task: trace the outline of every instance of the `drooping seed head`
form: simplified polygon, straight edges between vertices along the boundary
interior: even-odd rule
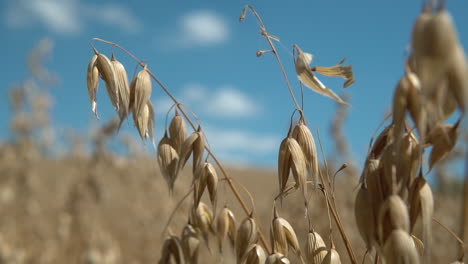
[[[241,263],[246,264],[264,264],[266,260],[266,255],[264,250],[260,245],[256,244],[253,244],[248,247],[246,254],[242,257]]]
[[[222,243],[227,235],[231,244],[231,248],[235,246],[236,232],[236,222],[235,217],[233,213],[229,208],[225,207],[220,211],[220,212],[217,219],[216,232],[217,237],[220,250],[221,252],[222,250]]]
[[[139,116],[138,114],[137,116],[136,112],[133,112],[133,117],[135,126],[136,126],[140,136],[143,142],[145,142],[148,137],[154,146],[154,127],[155,126],[154,111],[152,103],[148,100],[145,105],[143,107],[142,111]]]
[[[129,112],[130,96],[130,92],[128,80],[127,73],[123,64],[118,61],[112,53],[111,61],[116,77],[116,81],[119,103],[119,110],[118,112],[120,120],[121,124],[127,116]]]
[[[240,263],[244,254],[246,254],[248,247],[253,244],[257,243],[258,238],[257,227],[255,220],[251,217],[246,217],[242,222],[238,230],[236,240],[236,249],[237,263]]]
[[[458,127],[459,122],[454,125],[442,124],[438,124],[433,130],[429,132],[427,139],[427,143],[434,145],[430,155],[429,160],[429,166],[431,170],[434,167],[436,163],[443,159],[452,151],[456,144],[458,137],[459,131]]]
[[[378,214],[377,227],[379,241],[380,245],[384,245],[389,236],[391,232],[397,229],[403,230],[404,232],[408,233],[410,229],[410,221],[409,216],[408,209],[406,205],[402,199],[397,195],[390,195],[381,206]]]
[[[99,81],[99,71],[97,66],[96,65],[97,57],[99,57],[95,54],[91,59],[88,65],[87,74],[87,86],[90,102],[91,102],[92,110],[96,117],[98,117],[97,108],[96,94],[98,89]]]
[[[146,64],[143,69],[136,75],[132,82],[130,86],[130,103],[131,109],[134,113],[134,115],[139,116],[141,115],[144,109],[146,102],[150,100],[151,95],[152,91],[152,84],[151,77],[149,73]]]
[[[322,238],[318,233],[313,231],[309,231],[306,242],[306,258],[309,264],[321,264],[327,254],[327,249],[325,244]]]
[[[193,153],[193,172],[194,174],[199,166],[201,166],[205,145],[205,139],[200,127],[199,127],[196,132],[192,133],[185,141],[182,149],[180,157],[181,157],[179,165],[181,170],[184,167],[191,154]]]
[[[265,263],[266,264],[290,264],[290,261],[287,257],[280,253],[272,253],[274,254],[269,255],[266,260]]]
[[[185,260],[184,253],[182,247],[181,242],[179,238],[175,236],[171,236],[165,240],[163,246],[162,250],[161,257],[158,263],[161,264],[171,263],[180,264],[185,264]]]
[[[170,193],[174,192],[173,191],[175,181],[178,175],[178,165],[179,157],[177,153],[170,143],[170,141],[166,133],[161,140],[158,145],[157,153],[158,159],[158,163],[162,174],[168,185]]]
[[[199,229],[205,238],[206,243],[207,241],[207,237],[209,233],[213,233],[213,215],[212,211],[205,203],[201,202],[200,202],[196,208],[192,209],[192,220],[194,227]]]
[[[341,262],[340,257],[338,253],[334,247],[332,247],[332,248],[328,250],[327,254],[324,259],[322,263],[323,264],[341,264]]]
[[[117,87],[117,77],[112,64],[108,57],[101,53],[97,53],[96,66],[97,67],[101,77],[105,81],[107,91],[112,104],[116,110],[119,110],[119,99]]]
[[[305,123],[304,119],[301,118],[299,122],[295,127],[291,136],[296,139],[302,150],[306,161],[306,165],[308,173],[312,180],[314,184],[317,184],[318,173],[319,167],[317,151],[315,141],[312,134],[310,130]]]
[[[218,182],[218,178],[215,167],[210,163],[206,166],[207,173],[206,171],[207,177],[207,183],[208,191],[211,203],[212,203],[213,208],[216,208],[217,200],[217,192]]]
[[[179,154],[180,155],[182,151],[182,148],[187,137],[187,126],[185,121],[183,117],[179,115],[178,111],[176,111],[175,115],[170,124],[169,129],[170,137],[173,143],[174,147]]]
[[[374,212],[372,207],[372,203],[371,196],[368,190],[362,183],[355,200],[355,217],[358,230],[366,246],[366,250],[370,250],[373,246],[375,238],[375,217]]]
[[[281,142],[280,146],[278,158],[278,172],[279,188],[279,192],[282,193],[285,191],[286,185],[288,181],[289,177],[291,162],[291,154],[289,150],[288,143],[291,139],[287,137]]]
[[[419,264],[420,262],[417,251],[415,247],[412,239],[408,233],[400,229],[396,229],[390,233],[388,238],[383,247],[383,253],[386,263],[405,264]]]
[[[432,233],[432,218],[434,211],[434,201],[432,192],[430,186],[424,178],[425,177],[417,177],[414,181],[411,187],[409,200],[410,206],[410,224],[411,230],[413,230],[417,220],[419,217],[421,219],[422,233],[422,240],[427,252],[430,252]]]
[[[196,230],[191,224],[187,224],[184,228],[183,230],[181,242],[182,247],[185,257],[187,263],[191,263],[195,264],[198,263],[199,248],[200,242],[199,235]]]
[[[295,180],[295,185],[296,189],[300,189],[304,199],[306,205],[307,203],[307,195],[306,176],[307,172],[306,161],[304,154],[301,148],[296,140],[292,138],[288,141],[288,149],[291,154],[291,161],[290,163],[293,176]]]

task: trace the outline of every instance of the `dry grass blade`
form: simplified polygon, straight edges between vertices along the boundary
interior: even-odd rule
[[[147,101],[149,101],[151,96],[152,90],[152,83],[150,74],[148,72],[146,64],[145,67],[136,75],[131,84],[130,91],[130,105],[133,112],[137,117],[141,115],[143,111]]]
[[[305,123],[304,119],[302,117],[299,122],[295,127],[291,136],[296,139],[302,150],[305,158],[307,167],[308,173],[312,179],[313,183],[317,185],[318,183],[318,172],[319,168],[318,157],[315,141],[312,134],[310,130]]]
[[[164,245],[163,245],[161,257],[159,261],[159,264],[175,263],[176,264],[185,264],[185,259],[184,254],[181,243],[179,238],[175,236],[171,236],[164,241]]]
[[[318,66],[313,68],[313,69],[321,74],[332,77],[342,77],[346,80],[343,86],[345,88],[349,87],[351,85],[355,82],[354,75],[352,68],[352,65],[344,66],[342,66],[346,58],[343,58],[339,63],[335,65],[330,67],[326,67]]]
[[[246,253],[249,246],[253,244],[257,243],[258,237],[257,230],[257,226],[255,220],[251,217],[247,217],[247,218],[243,220],[243,221],[239,227],[237,234],[236,241],[236,250],[237,262],[238,264],[241,262],[242,258]]]
[[[173,145],[176,150],[179,154],[181,154],[184,143],[187,137],[187,126],[183,117],[179,115],[178,111],[176,109],[175,115],[170,124],[169,129],[170,137],[173,143]]]
[[[181,243],[185,258],[187,263],[196,264],[198,263],[199,248],[200,242],[198,234],[193,226],[189,224],[187,224],[184,228],[183,230]]]
[[[178,174],[178,165],[179,157],[177,153],[170,143],[170,139],[167,137],[166,133],[161,140],[158,145],[157,153],[158,159],[158,163],[162,174],[168,185],[169,191],[172,195],[174,184]]]
[[[321,264],[327,254],[327,249],[322,237],[316,232],[312,231],[309,231],[306,242],[306,258],[309,264]]]
[[[92,110],[96,117],[98,117],[97,108],[96,94],[98,89],[99,81],[99,71],[96,65],[97,57],[99,57],[95,54],[91,59],[88,65],[87,74],[87,87],[90,101],[91,101]]]
[[[264,264],[266,260],[266,255],[264,250],[260,245],[256,244],[252,244],[247,250],[246,254],[243,257],[241,261],[242,264]]]
[[[408,233],[400,229],[398,229],[391,232],[383,248],[383,252],[386,262],[386,263],[399,264],[416,264],[420,263],[417,250],[411,237]]]
[[[431,244],[432,230],[432,218],[434,211],[434,201],[432,191],[429,185],[426,180],[422,177],[417,177],[413,183],[410,190],[410,197],[409,201],[410,205],[410,222],[411,230],[413,230],[417,220],[420,216],[422,227],[422,241],[426,248],[426,254],[430,251]]]
[[[128,115],[130,104],[130,92],[128,80],[127,73],[124,66],[115,58],[114,54],[112,54],[111,62],[113,66],[116,77],[116,81],[119,101],[119,110],[118,112],[120,120],[121,124]]]
[[[112,104],[116,110],[119,110],[119,99],[117,87],[117,78],[112,64],[108,57],[101,53],[97,53],[96,67],[97,67],[101,77],[105,82],[107,91]]]
[[[331,98],[338,102],[344,104],[348,104],[344,101],[329,88],[326,87],[315,75],[309,66],[312,61],[313,56],[311,54],[304,52],[296,45],[294,45],[294,48],[297,52],[297,56],[295,59],[295,66],[296,72],[300,81],[306,85],[307,87],[320,94]]]
[[[266,264],[290,264],[290,261],[287,257],[280,253],[272,253],[274,254],[269,255],[266,260],[265,263]]]
[[[222,251],[222,247],[223,241],[226,236],[228,236],[231,244],[231,248],[235,246],[236,232],[236,222],[235,217],[233,213],[229,208],[225,207],[220,211],[220,212],[217,219],[216,232],[216,233],[218,240],[218,244],[220,249],[220,253]]]

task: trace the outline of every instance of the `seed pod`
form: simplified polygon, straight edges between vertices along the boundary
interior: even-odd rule
[[[181,243],[185,258],[186,262],[189,263],[193,264],[197,264],[198,262],[199,249],[200,241],[198,237],[198,234],[195,229],[191,224],[187,224],[184,228],[183,230],[182,239]]]
[[[374,242],[375,228],[375,219],[374,212],[372,207],[372,203],[371,196],[368,189],[362,184],[357,194],[355,202],[355,218],[358,229],[361,236],[364,241],[367,250],[371,249]]]
[[[213,220],[213,215],[212,211],[205,203],[201,202],[200,202],[196,208],[192,208],[192,222],[194,227],[200,231],[204,238],[208,246],[208,237],[209,233],[214,233],[213,226],[212,228]]]
[[[370,153],[371,157],[375,159],[380,157],[382,155],[383,151],[388,144],[389,146],[392,142],[392,138],[388,136],[392,134],[393,126],[390,125],[385,128],[379,135],[374,142]]]
[[[236,246],[235,245],[236,226],[236,222],[235,217],[231,210],[226,207],[224,207],[220,212],[217,219],[216,232],[217,235],[220,252],[222,252],[222,243],[225,237],[228,236],[232,247]]]
[[[332,247],[328,252],[323,261],[322,264],[341,264],[340,256],[336,250],[334,245],[332,241]]]
[[[201,163],[203,156],[205,145],[205,139],[203,134],[201,131],[201,127],[199,127],[196,132],[192,133],[185,141],[181,151],[179,167],[181,169],[184,167],[189,157],[193,152],[193,171],[194,175]]]
[[[288,147],[288,143],[291,139],[288,137],[281,142],[279,151],[278,162],[278,172],[279,186],[279,190],[280,194],[284,192],[289,178],[291,158],[291,154]]]
[[[403,230],[404,232],[408,233],[410,229],[410,221],[407,207],[403,200],[397,195],[390,195],[385,201],[382,205],[379,211],[377,225],[378,236],[380,244],[384,246],[391,232],[397,229]]]
[[[419,168],[419,160],[420,156],[419,143],[416,137],[413,132],[406,132],[400,140],[400,148],[398,152],[399,157],[396,161],[397,168],[396,181],[402,183],[401,189],[399,195],[404,199],[406,199],[408,190],[410,185],[417,176],[417,172]]]
[[[133,80],[130,86],[130,106],[132,110],[137,117],[141,115],[145,106],[146,102],[150,100],[151,95],[152,91],[152,86],[151,77],[147,69],[146,64],[143,69],[139,72]]]
[[[246,217],[248,218],[244,219],[239,228],[237,233],[236,242],[236,249],[237,263],[240,263],[244,254],[246,254],[248,247],[253,244],[257,243],[258,237],[257,230],[257,226],[255,220],[251,217]]]
[[[422,130],[425,129],[425,124],[423,106],[421,99],[422,98],[421,89],[421,85],[419,79],[416,74],[412,72],[408,72],[407,77],[409,82],[407,96],[407,109],[420,134],[425,134],[425,131]]]
[[[295,127],[291,136],[296,139],[302,150],[306,161],[306,165],[308,173],[316,186],[318,183],[318,172],[319,168],[317,151],[315,142],[312,134],[310,130],[305,123],[304,119],[301,117],[298,124]]]
[[[301,255],[299,243],[295,232],[293,228],[288,221],[283,218],[279,217],[278,213],[275,206],[274,211],[274,219],[273,219],[270,231],[274,252],[278,252],[288,256],[288,247],[291,247],[296,254]]]
[[[455,125],[451,125],[441,124],[437,125],[428,135],[427,139],[427,143],[434,145],[429,158],[429,166],[431,170],[434,167],[436,163],[443,159],[452,151],[456,144],[458,138],[458,134],[459,120]]]
[[[468,63],[462,46],[459,43],[453,51],[453,57],[447,71],[448,88],[450,93],[453,95],[459,107],[464,114],[466,108],[468,93]]]
[[[321,264],[327,254],[327,249],[325,244],[322,238],[318,233],[313,231],[309,231],[307,238],[306,245],[306,258],[309,264]]]
[[[290,262],[288,258],[282,254],[280,253],[274,253],[270,255],[269,255],[266,260],[265,264],[290,264]]]
[[[162,174],[168,185],[169,190],[172,195],[175,181],[178,175],[178,163],[179,157],[175,149],[171,146],[170,141],[166,133],[158,145],[158,149],[157,153],[158,159],[158,163]]]
[[[208,186],[208,190],[211,202],[214,208],[216,208],[217,191],[217,187],[218,179],[216,171],[213,165],[206,161],[202,167],[201,165],[195,174],[195,184],[194,195],[195,205],[198,205],[199,202],[207,186]]]
[[[128,80],[127,73],[123,65],[115,57],[112,53],[111,61],[116,77],[116,81],[119,103],[119,112],[118,110],[120,121],[120,125],[127,116],[129,112],[130,96],[130,92]]]
[[[393,126],[394,124],[393,133],[393,140],[397,139],[402,132],[403,126],[405,119],[405,115],[408,103],[407,100],[408,96],[409,82],[405,75],[399,82],[395,90],[393,100]]]
[[[431,226],[434,209],[434,201],[432,192],[430,186],[424,178],[425,177],[417,177],[413,183],[410,190],[410,195],[409,199],[410,207],[410,221],[411,233],[413,230],[415,225],[418,218],[421,217],[422,231],[422,241],[426,248],[426,252],[430,252],[431,241],[432,235],[432,226]]]
[[[149,100],[144,106],[143,110],[141,114],[137,116],[135,112],[133,112],[133,117],[135,126],[136,126],[140,136],[143,142],[145,142],[145,139],[149,138],[154,146],[154,110],[151,102]]]
[[[163,245],[161,257],[158,263],[161,264],[171,263],[180,264],[185,264],[184,252],[183,251],[181,243],[179,238],[175,236],[171,236],[165,240]]]
[[[264,264],[266,260],[266,255],[264,250],[260,245],[256,244],[253,244],[248,247],[246,254],[242,257],[241,263],[246,264]]]
[[[97,67],[101,77],[105,81],[107,91],[112,104],[116,110],[119,110],[119,99],[117,87],[117,78],[115,73],[114,68],[110,60],[102,53],[97,53],[96,67]]]
[[[218,177],[215,168],[211,163],[208,163],[206,170],[207,170],[207,184],[209,196],[213,207],[214,208],[216,209],[217,199],[217,195]]]
[[[175,115],[170,124],[169,129],[170,137],[174,147],[178,153],[180,155],[182,151],[182,148],[187,137],[187,126],[183,117],[179,115],[178,111],[176,109]]]
[[[95,54],[91,59],[88,65],[87,74],[87,87],[90,101],[91,101],[92,110],[96,117],[98,118],[97,107],[96,94],[98,89],[99,81],[99,71],[96,65],[97,57],[99,57]]]
[[[420,263],[417,251],[413,243],[412,239],[407,232],[400,229],[396,229],[391,232],[388,238],[383,247],[383,254],[387,263],[404,264],[416,264]]]
[[[307,196],[306,175],[307,171],[305,158],[301,148],[295,139],[291,138],[288,142],[288,149],[291,154],[291,161],[290,163],[293,176],[295,180],[295,189],[301,189],[305,204],[307,209]]]

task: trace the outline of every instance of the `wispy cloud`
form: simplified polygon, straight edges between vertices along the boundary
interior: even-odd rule
[[[178,18],[177,27],[169,31],[172,33],[168,33],[162,38],[158,38],[158,43],[162,43],[164,48],[180,48],[201,47],[205,47],[222,44],[229,40],[230,34],[230,29],[224,17],[211,10],[197,10],[185,14]]]
[[[141,30],[142,25],[129,9],[113,4],[100,5],[88,4],[78,0],[8,0],[5,12],[5,23],[12,28],[22,28],[31,27],[37,24],[42,24],[51,31],[60,34],[74,35],[82,32],[89,23],[99,22],[105,25],[115,26],[129,33],[134,33]]]
[[[262,106],[247,94],[232,86],[223,86],[217,89],[210,90],[202,85],[193,83],[185,85],[181,94],[177,96],[183,103],[190,105],[190,107],[196,111],[199,111],[207,116],[229,118],[234,119],[238,118],[253,117],[262,112]],[[156,102],[156,105],[162,106],[160,111],[166,111],[173,103],[168,99],[161,99]]]

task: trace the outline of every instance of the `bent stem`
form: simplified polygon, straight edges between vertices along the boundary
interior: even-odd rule
[[[246,215],[250,215],[251,213],[246,203],[241,196],[237,188],[234,184],[232,178],[228,174],[226,170],[222,164],[210,149],[208,146],[204,146],[206,150],[213,159],[213,160],[221,171],[225,178],[229,186],[239,203],[243,209]],[[183,107],[181,107],[181,103],[177,100],[163,83],[157,78],[153,72],[147,69],[151,77],[171,99],[187,121],[188,121],[193,130],[196,130],[196,127],[192,120],[191,120]],[[99,41],[113,46],[121,50],[127,54],[133,59],[141,66],[143,67],[146,65],[134,55],[126,49],[115,43],[98,38],[93,38],[91,41]],[[263,246],[269,252],[271,252],[270,248],[259,226],[258,227],[258,233]],[[94,49],[94,44],[95,43],[91,42],[91,45]]]

